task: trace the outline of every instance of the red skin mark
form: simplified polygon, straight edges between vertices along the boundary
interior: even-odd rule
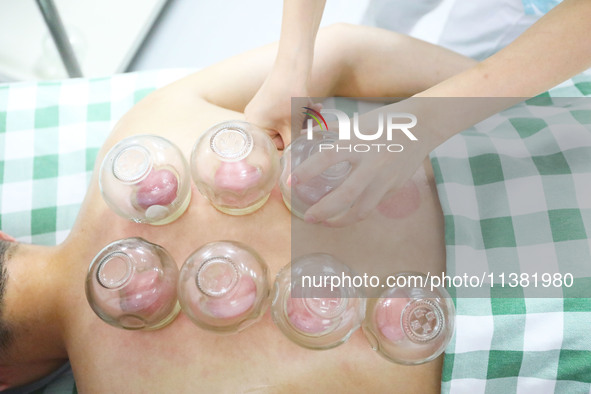
[[[318,176],[303,184],[298,184],[295,186],[295,190],[300,199],[305,203],[311,206],[315,204],[326,195],[335,188],[329,184],[319,176]]]
[[[250,276],[242,275],[238,281],[235,288],[228,294],[219,298],[212,298],[207,301],[206,305],[210,313],[216,318],[227,319],[239,316],[249,310],[254,304],[256,297],[256,286],[253,280]]]
[[[377,210],[384,216],[391,219],[401,219],[409,216],[419,208],[420,204],[420,193],[416,183],[412,180],[408,180],[398,191],[387,193],[377,207]]]
[[[401,317],[404,307],[408,304],[409,300],[408,298],[388,298],[386,299],[381,299],[376,310],[376,322],[377,327],[383,336],[384,335],[390,342],[396,342],[406,338],[401,326]]]
[[[255,167],[248,164],[244,159],[237,162],[222,162],[215,175],[215,186],[217,189],[233,191],[233,192],[240,193],[257,185],[261,177],[260,171]]]
[[[289,297],[286,302],[287,314],[290,321],[299,331],[310,334],[317,334],[322,332],[332,325],[331,321],[316,315],[309,311],[304,304],[304,298],[293,298]]]
[[[166,282],[162,282],[159,272],[152,270],[141,272],[136,272],[129,283],[124,288],[120,290],[121,299],[120,303],[122,311],[129,314],[138,314],[144,317],[151,316],[170,304],[170,300],[175,297],[175,285]]]
[[[160,205],[165,206],[173,202],[177,198],[178,183],[178,179],[171,171],[166,169],[156,170],[153,169],[144,180],[137,184],[139,188],[136,194],[137,203],[141,208],[146,209],[154,205]]]

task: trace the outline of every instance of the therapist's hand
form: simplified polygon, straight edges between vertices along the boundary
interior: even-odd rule
[[[278,149],[282,149],[291,143],[291,97],[309,97],[308,86],[313,63],[315,40],[326,0],[284,0],[281,33],[275,62],[271,71],[256,94],[246,107],[244,112],[246,121],[257,125],[265,129],[273,139]],[[305,116],[298,113],[298,119],[293,119],[293,124],[301,125]]]
[[[266,79],[258,91],[246,107],[244,112],[246,121],[254,124],[264,129],[274,141],[278,149],[282,149],[291,143],[291,97],[307,97],[308,93],[306,86],[306,79],[297,78],[286,70],[275,68]],[[301,121],[297,123],[301,125]]]
[[[390,152],[383,147],[379,152],[375,149],[369,152],[349,152],[345,150],[336,151],[336,149],[326,150],[313,155],[292,171],[291,187],[296,189],[321,173],[331,166],[344,161],[350,161],[352,169],[344,182],[306,211],[304,220],[309,223],[319,223],[332,227],[340,227],[350,225],[365,219],[379,204],[388,192],[395,192],[403,187],[437,144],[424,128],[417,133],[418,141],[412,141],[401,133],[394,133],[391,141],[373,141],[392,145],[392,150],[396,150],[395,143],[404,147],[401,152]],[[360,120],[360,130],[376,130],[376,118],[372,115],[361,115]],[[359,144],[371,144],[372,141],[352,140],[350,141],[340,141],[339,145]]]

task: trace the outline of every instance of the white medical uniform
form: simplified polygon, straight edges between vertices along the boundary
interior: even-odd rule
[[[400,32],[434,43],[479,60],[485,59],[510,43],[547,12],[562,0],[370,0],[368,7],[362,22],[365,24]]]

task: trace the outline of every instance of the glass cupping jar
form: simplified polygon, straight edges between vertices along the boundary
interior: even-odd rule
[[[173,258],[164,248],[140,238],[127,238],[113,242],[99,252],[90,265],[85,284],[87,300],[94,312],[105,322],[116,327],[132,330],[162,328],[174,320],[180,310],[176,292],[178,275],[178,268]]]
[[[241,121],[229,121],[214,125],[201,136],[196,143],[191,154],[191,170],[193,179],[202,195],[208,199],[214,207],[222,212],[232,215],[242,215],[252,213],[264,205],[279,176],[279,161],[276,147],[268,135],[261,129],[249,123]]]
[[[281,161],[281,173],[279,183],[283,199],[286,205],[295,216],[302,218],[307,210],[325,196],[344,182],[351,170],[352,166],[348,161],[339,162],[328,168],[319,175],[302,184],[292,185],[291,180],[292,172],[305,161],[313,155],[322,153],[321,148],[323,144],[334,145],[338,139],[338,134],[333,132],[313,132],[311,140],[306,134],[299,137],[290,144],[284,152]]]
[[[181,267],[178,285],[178,296],[183,311],[194,323],[202,328],[220,333],[235,333],[255,323],[267,309],[270,291],[268,267],[262,258],[253,249],[246,245],[235,241],[219,241],[206,244],[192,253]]]
[[[301,346],[312,349],[328,349],[333,348],[347,341],[353,332],[360,327],[365,311],[365,302],[364,295],[359,289],[352,286],[347,286],[343,283],[337,287],[331,287],[333,282],[325,278],[353,277],[351,270],[345,265],[329,254],[318,253],[306,255],[296,259],[286,266],[278,273],[274,284],[271,311],[272,318],[276,325],[288,339]]]
[[[155,135],[137,135],[124,139],[111,148],[104,159],[100,169],[99,186],[104,199],[111,209],[119,215],[135,222],[156,225],[161,225],[169,223],[177,219],[185,211],[189,204],[191,196],[191,182],[188,164],[178,147],[166,139]]]
[[[396,285],[382,292],[379,298],[368,300],[367,313],[362,326],[365,335],[373,349],[386,359],[397,363],[411,365],[425,363],[434,359],[444,351],[454,332],[455,310],[452,300],[448,292],[443,287],[436,287],[432,288],[425,274],[418,273],[402,273],[394,276]]]

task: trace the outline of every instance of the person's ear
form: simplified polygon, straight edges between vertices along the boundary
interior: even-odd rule
[[[6,233],[2,231],[0,231],[0,240],[2,240],[12,242],[16,242],[16,239]]]

